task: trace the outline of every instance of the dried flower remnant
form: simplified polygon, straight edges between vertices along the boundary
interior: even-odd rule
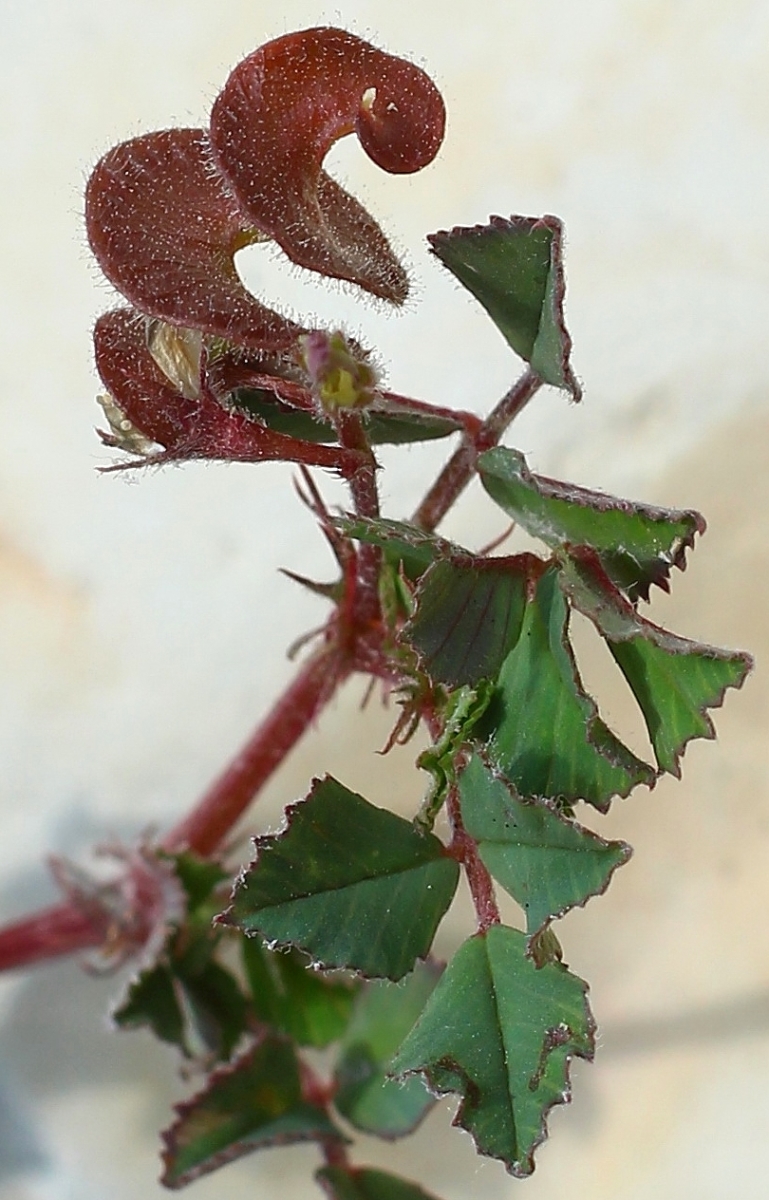
[[[376,48],[346,31],[319,27],[277,38],[247,57],[233,71],[213,107],[211,118],[211,143],[218,162],[254,226],[275,239],[294,263],[332,277],[350,281],[395,304],[402,304],[408,293],[408,279],[381,229],[365,209],[321,168],[326,154],[336,140],[355,131],[367,155],[386,172],[415,173],[432,161],[442,144],[446,112],[438,89],[420,68]]]

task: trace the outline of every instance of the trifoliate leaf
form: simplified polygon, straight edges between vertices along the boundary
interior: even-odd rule
[[[458,779],[464,829],[477,843],[481,859],[493,877],[507,890],[526,912],[529,938],[536,936],[550,921],[605,890],[615,869],[629,859],[632,850],[626,843],[607,841],[562,815],[552,804],[542,800],[522,800],[511,786],[493,775],[478,755],[474,755]]]
[[[382,1171],[369,1168],[335,1167],[324,1167],[316,1172],[315,1177],[329,1200],[437,1200],[432,1194],[428,1193],[416,1184]]]
[[[583,549],[563,564],[562,582],[575,607],[590,617],[605,640],[631,688],[642,711],[660,770],[681,777],[680,759],[688,742],[696,738],[714,739],[715,731],[706,709],[722,705],[727,688],[740,688],[752,667],[750,655],[720,649],[680,637],[641,617],[612,583],[596,556]]]
[[[399,979],[429,952],[436,929],[452,898],[458,882],[458,866],[435,836],[417,831],[411,823],[390,812],[375,807],[331,777],[315,782],[308,799],[286,809],[287,825],[282,833],[256,839],[257,861],[242,874],[234,890],[232,906],[220,920],[279,945],[295,945],[322,966],[349,968],[367,976]]]
[[[303,1099],[298,1062],[290,1043],[278,1037],[268,1037],[230,1066],[213,1073],[203,1090],[191,1100],[176,1107],[177,1119],[163,1135],[164,1146],[163,1159],[165,1168],[161,1181],[167,1188],[179,1188],[254,1150],[315,1140],[344,1139],[323,1109]]]
[[[694,510],[667,510],[629,501],[532,474],[521,453],[513,449],[497,447],[479,456],[478,469],[482,484],[493,500],[531,535],[557,550],[566,545],[586,545],[598,552],[604,569],[616,585],[623,589],[634,602],[640,597],[648,599],[650,587],[655,584],[669,591],[668,577],[673,566],[684,569],[686,550],[693,546],[695,535],[705,532],[705,520]]]
[[[409,976],[398,984],[382,981],[369,981],[359,998],[353,1018],[345,1034],[335,1072],[337,1088],[334,1098],[335,1107],[356,1129],[392,1140],[410,1133],[435,1102],[419,1077],[397,1082],[387,1078],[386,1070],[393,1055],[421,1013],[440,975],[439,968],[423,963]]]
[[[510,558],[446,558],[435,561],[423,577],[417,592],[415,613],[403,629],[402,638],[417,650],[422,668],[433,680],[453,686],[472,685],[484,678],[494,678],[520,635],[530,576],[541,563],[533,555],[524,554]]]
[[[562,223],[554,215],[537,218],[514,216],[508,219],[493,216],[488,225],[454,229],[429,236],[428,240],[434,254],[481,303],[514,351],[522,357],[545,382],[569,391],[574,400],[581,399],[581,389],[570,367],[571,339],[566,329],[563,313],[565,286],[562,258]]]
[[[243,937],[242,942],[243,958],[252,998],[252,1007],[258,1020],[275,1026],[299,1044],[323,1048],[343,1034],[351,1017],[357,991],[356,984],[329,978],[311,968],[307,960],[296,951],[272,952],[262,945],[257,937]]]
[[[599,716],[594,701],[584,692],[568,637],[568,609],[558,582],[559,571],[552,567],[543,574],[527,605],[520,638],[500,669],[496,694],[482,720],[488,731],[488,756],[522,797],[540,797],[572,803],[582,799],[604,812],[614,796],[625,796],[640,783],[653,784],[656,772],[640,760],[610,732]]]
[[[526,937],[518,931],[497,925],[467,941],[456,953],[427,1003],[423,1014],[389,1067],[395,1077],[420,1071],[436,1094],[455,1092],[464,1097],[454,1122],[471,1133],[480,1153],[503,1160],[511,1174],[524,1177],[533,1171],[533,1152],[546,1136],[546,1118],[551,1107],[570,1098],[569,1063],[572,1056],[593,1059],[595,1027],[587,1001],[587,985],[559,963],[549,963],[538,969],[526,955]]]

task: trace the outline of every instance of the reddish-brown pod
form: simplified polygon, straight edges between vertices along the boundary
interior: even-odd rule
[[[264,237],[249,223],[216,167],[205,130],[181,128],[152,133],[115,146],[97,163],[86,189],[86,226],[90,245],[106,277],[136,308],[150,316],[215,335],[244,346],[280,350],[291,346],[303,329],[259,303],[243,286],[234,267],[233,256],[239,248]]]
[[[290,461],[335,469],[350,477],[360,466],[360,457],[354,452],[335,446],[319,445],[273,431],[242,413],[224,407],[208,389],[203,378],[196,396],[185,396],[162,371],[147,347],[147,322],[132,309],[123,308],[107,312],[98,319],[94,331],[94,344],[97,369],[112,401],[135,431],[164,448],[164,458],[178,460],[198,458],[253,462],[271,460]]]
[[[276,240],[293,262],[317,272],[356,283],[373,294],[400,305],[408,294],[408,278],[380,228],[364,208],[321,168],[326,154],[336,140],[355,131],[370,158],[389,173],[414,173],[433,160],[444,138],[445,110],[442,97],[426,73],[413,64],[386,53],[344,30],[324,26],[287,35],[266,44],[236,66],[212,108],[210,141],[219,164],[253,225]]]

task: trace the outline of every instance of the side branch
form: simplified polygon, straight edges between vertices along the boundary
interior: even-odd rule
[[[412,518],[412,522],[430,533],[435,529],[473,477],[477,460],[480,454],[496,445],[508,427],[542,385],[542,380],[534,371],[528,370],[516,383],[497,405],[472,439],[464,441],[446,465],[422,501]]]

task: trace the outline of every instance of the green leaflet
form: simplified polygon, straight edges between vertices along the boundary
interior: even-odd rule
[[[312,1140],[344,1139],[322,1109],[303,1100],[297,1059],[290,1044],[281,1038],[271,1036],[263,1040],[230,1066],[215,1072],[209,1079],[204,1089],[190,1101],[176,1107],[177,1119],[163,1135],[164,1172],[161,1181],[167,1188],[179,1188],[254,1150]]]
[[[353,1010],[358,987],[346,981],[329,979],[310,968],[308,963],[297,951],[273,952],[262,945],[257,937],[243,937],[242,942],[242,955],[252,997],[252,1008],[258,1020],[274,1026],[300,1044],[322,1048],[340,1037],[346,1028]]]
[[[243,874],[234,890],[232,905],[220,920],[279,945],[295,945],[322,966],[349,968],[367,976],[398,980],[428,953],[437,927],[455,893],[459,867],[435,836],[417,831],[409,821],[372,805],[331,777],[315,782],[307,800],[287,809],[287,828],[280,834],[256,839],[257,859]]]
[[[574,400],[581,399],[581,389],[570,367],[571,339],[566,329],[563,313],[565,286],[561,252],[562,224],[554,215],[537,218],[514,216],[508,220],[493,216],[488,225],[454,229],[430,235],[428,239],[433,253],[481,303],[514,351],[522,357],[545,382],[569,391]]]
[[[551,1107],[569,1099],[569,1062],[573,1055],[592,1060],[594,1049],[594,1024],[587,1001],[587,985],[556,962],[537,968],[526,955],[526,937],[518,931],[497,925],[465,942],[453,958],[429,1000],[423,1014],[389,1067],[395,1077],[420,1071],[436,1093],[457,1092],[464,1098],[454,1122],[471,1133],[480,1153],[503,1160],[511,1174],[524,1177],[533,1171],[533,1152],[546,1136],[546,1118]]]
[[[559,569],[552,567],[543,573],[526,609],[520,639],[503,664],[498,677],[496,695],[483,718],[488,734],[487,750],[490,759],[522,797],[541,797],[573,803],[582,799],[604,812],[615,795],[625,796],[640,783],[653,784],[655,771],[633,755],[600,720],[595,703],[583,690],[568,639],[568,609],[558,582]]]
[[[484,487],[494,501],[530,534],[556,549],[586,545],[598,552],[604,569],[616,585],[626,591],[630,599],[648,598],[650,587],[655,584],[667,590],[668,577],[673,566],[684,568],[686,549],[693,546],[695,535],[705,532],[705,520],[695,511],[668,510],[632,502],[531,474],[520,451],[498,447],[481,455],[478,462],[479,474]]]
[[[404,444],[443,438],[462,429],[461,422],[444,417],[402,408],[384,399],[376,405],[361,411],[371,444]],[[232,396],[237,407],[275,431],[315,443],[333,443],[338,439],[332,423],[315,418],[311,413],[282,402],[274,393],[266,389],[239,389]]]
[[[544,801],[522,800],[512,788],[500,779],[494,777],[478,755],[474,755],[460,776],[459,787],[463,823],[466,831],[477,842],[481,858],[492,875],[518,902],[526,912],[529,938],[536,936],[550,921],[605,890],[615,869],[629,859],[632,850],[625,843],[607,841],[560,814],[556,808]]]
[[[435,1200],[434,1196],[413,1183],[379,1170],[363,1168],[324,1167],[317,1171],[315,1177],[329,1200]]]
[[[387,1079],[386,1069],[394,1053],[421,1013],[440,976],[440,970],[431,964],[419,964],[411,975],[396,985],[387,981],[369,981],[359,998],[353,1018],[344,1036],[335,1072],[337,1088],[334,1099],[335,1107],[356,1129],[389,1139],[405,1136],[415,1128],[434,1102],[420,1078],[412,1078],[404,1082]]]
[[[715,730],[706,710],[721,705],[728,687],[740,688],[753,665],[750,656],[742,652],[730,652],[682,638],[641,617],[613,585],[596,557],[583,549],[563,565],[563,586],[575,607],[590,617],[605,640],[631,688],[642,711],[660,770],[681,777],[680,759],[688,742],[695,738],[714,738]]]
[[[475,684],[483,678],[494,678],[519,636],[526,604],[526,593],[533,564],[540,562],[531,555],[524,554],[511,558],[443,558],[433,563],[420,582],[416,598],[416,611],[403,630],[402,637],[417,650],[422,668],[435,681],[454,686]]]

